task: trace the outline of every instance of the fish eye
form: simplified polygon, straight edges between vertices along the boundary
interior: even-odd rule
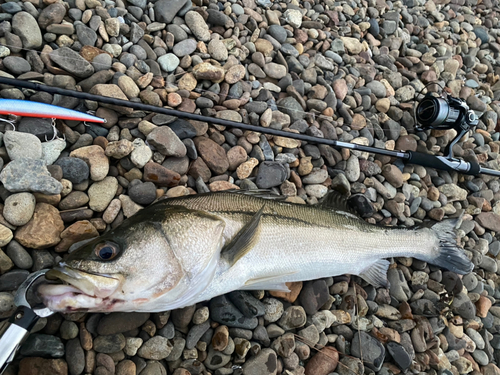
[[[118,245],[114,243],[108,242],[98,244],[95,248],[95,253],[100,259],[105,260],[110,260],[112,259],[118,254],[119,250]]]

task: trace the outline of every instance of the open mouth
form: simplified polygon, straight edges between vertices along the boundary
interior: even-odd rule
[[[75,311],[90,311],[98,309],[100,311],[107,310],[110,305],[114,305],[116,301],[109,297],[117,290],[121,283],[120,278],[106,275],[97,275],[78,270],[62,263],[46,273],[46,278],[50,280],[59,280],[63,282],[62,284],[45,284],[39,286],[38,291],[42,298],[45,305],[50,309],[54,311],[66,312]]]

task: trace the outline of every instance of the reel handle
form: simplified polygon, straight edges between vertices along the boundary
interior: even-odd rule
[[[19,306],[14,314],[6,325],[4,330],[0,332],[0,375],[5,371],[7,367],[14,359],[21,345],[28,336],[30,331],[38,320],[39,316],[30,308],[25,306]]]

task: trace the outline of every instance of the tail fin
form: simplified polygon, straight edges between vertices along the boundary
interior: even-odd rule
[[[433,224],[430,228],[437,236],[439,240],[439,246],[438,253],[436,257],[427,261],[431,263],[442,267],[459,274],[467,274],[471,272],[474,266],[470,259],[465,254],[462,248],[459,247],[456,241],[456,236],[454,229],[457,223],[461,219],[451,219]]]

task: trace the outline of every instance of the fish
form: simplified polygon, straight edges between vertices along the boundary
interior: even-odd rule
[[[13,99],[0,99],[0,114],[5,115],[14,115],[26,117],[51,118],[57,119],[92,122],[101,123],[106,123],[105,119],[75,110],[39,102]]]
[[[98,312],[133,311],[152,312],[167,311],[195,304],[235,290],[274,290],[289,291],[286,283],[349,274],[359,276],[376,287],[388,286],[387,271],[392,257],[413,257],[445,268],[459,274],[470,273],[474,266],[463,250],[457,244],[454,229],[460,219],[451,219],[414,228],[385,227],[370,224],[353,213],[339,194],[331,193],[317,205],[302,205],[271,198],[262,193],[217,192],[200,194],[161,200],[140,211],[112,230],[82,245],[46,274],[46,279],[55,280],[63,284],[44,284],[37,290],[46,306],[53,311],[67,312],[78,311]]]

